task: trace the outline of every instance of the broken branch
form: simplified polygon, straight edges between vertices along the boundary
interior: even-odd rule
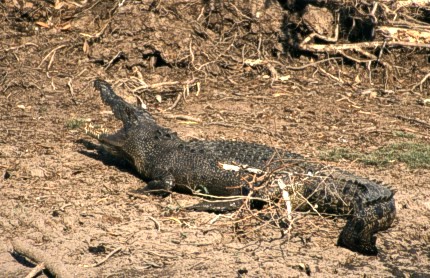
[[[63,263],[55,259],[45,252],[36,248],[35,247],[24,242],[20,240],[12,240],[13,251],[35,262],[40,263],[44,263],[47,270],[54,276],[61,278],[71,278],[73,277],[66,268]]]

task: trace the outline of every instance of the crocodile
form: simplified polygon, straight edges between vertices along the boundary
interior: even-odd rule
[[[260,200],[284,200],[286,205],[295,210],[309,210],[347,216],[347,221],[338,238],[337,245],[365,255],[377,255],[376,233],[388,229],[393,223],[396,213],[394,191],[378,182],[367,179],[342,170],[311,161],[298,154],[260,144],[234,141],[203,141],[199,140],[187,141],[182,139],[174,132],[166,127],[160,126],[147,110],[128,103],[116,94],[108,82],[101,80],[95,80],[94,85],[101,95],[102,101],[111,108],[115,117],[122,121],[123,127],[111,135],[104,130],[96,136],[101,146],[111,154],[127,161],[133,166],[139,175],[148,182],[136,192],[147,194],[158,194],[165,197],[173,191],[185,192],[202,196],[214,196],[217,202],[207,198],[202,202],[186,209],[222,213],[236,210],[245,202],[243,196]]]

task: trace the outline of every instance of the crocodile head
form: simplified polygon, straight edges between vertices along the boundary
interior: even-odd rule
[[[102,101],[111,108],[115,117],[123,122],[123,127],[114,133],[108,133],[107,129],[99,126],[95,126],[91,124],[87,125],[85,128],[86,133],[92,137],[97,139],[109,153],[118,156],[127,157],[126,153],[128,142],[132,141],[136,134],[136,130],[140,129],[143,130],[149,130],[151,126],[156,126],[155,120],[153,118],[147,111],[140,107],[135,106],[128,103],[114,92],[110,84],[105,81],[95,79],[94,86],[100,93]]]
[[[143,165],[145,161],[150,161],[147,157],[152,155],[153,151],[156,146],[163,148],[166,144],[159,144],[160,141],[165,141],[175,142],[179,139],[176,134],[165,128],[159,126],[151,115],[143,108],[128,103],[114,92],[112,88],[107,82],[100,80],[95,80],[94,85],[100,93],[102,101],[111,108],[113,113],[116,118],[123,122],[123,127],[114,133],[108,133],[107,129],[101,128],[97,128],[91,125],[87,125],[86,132],[91,136],[97,139],[102,145],[104,149],[113,155],[127,160],[138,169],[143,169]]]

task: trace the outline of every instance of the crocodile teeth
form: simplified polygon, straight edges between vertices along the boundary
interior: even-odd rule
[[[98,139],[100,138],[100,135],[105,134],[106,134],[110,131],[109,130],[101,125],[102,126],[95,126],[91,123],[86,123],[85,128],[84,126],[85,133],[89,135]]]

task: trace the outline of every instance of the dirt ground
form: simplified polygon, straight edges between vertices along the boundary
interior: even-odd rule
[[[185,206],[200,201],[195,197],[175,193],[164,199],[153,196],[131,197],[127,192],[145,185],[127,165],[106,155],[98,155],[85,141],[96,143],[83,132],[84,123],[100,124],[113,129],[120,127],[91,84],[98,77],[111,82],[116,92],[133,103],[139,94],[160,124],[176,130],[184,139],[228,139],[255,142],[286,149],[319,161],[321,152],[345,147],[365,154],[393,142],[414,141],[428,144],[430,137],[430,107],[421,102],[430,97],[428,80],[421,87],[416,86],[430,71],[430,54],[418,48],[392,49],[383,57],[395,66],[389,72],[382,66],[347,63],[329,59],[318,64],[311,64],[330,57],[281,54],[286,48],[273,42],[277,22],[267,30],[262,29],[264,50],[250,47],[252,40],[236,28],[234,33],[224,33],[224,41],[211,45],[224,26],[200,24],[202,18],[209,17],[204,11],[206,1],[107,1],[53,1],[0,1],[0,174],[0,269],[3,277],[24,277],[35,265],[11,253],[11,240],[19,240],[37,248],[64,264],[69,272],[77,277],[232,277],[367,276],[430,277],[430,169],[414,169],[395,161],[384,167],[374,167],[343,159],[332,165],[388,184],[397,191],[395,196],[398,215],[392,228],[377,235],[378,257],[367,257],[336,246],[337,238],[346,220],[342,218],[326,218],[298,212],[290,233],[283,234],[275,227],[233,221],[231,214],[221,215],[180,210]],[[275,79],[270,67],[254,66],[244,63],[245,59],[263,58],[279,62],[276,69],[283,78]],[[100,266],[90,267],[118,248],[122,248]],[[246,42],[239,47],[228,40],[232,38]],[[399,132],[410,134],[413,139],[401,137]],[[267,8],[275,14],[277,5]]]

